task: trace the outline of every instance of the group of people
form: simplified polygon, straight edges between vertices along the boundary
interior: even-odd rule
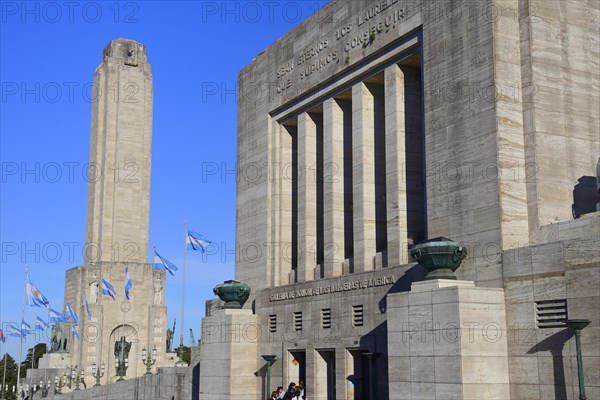
[[[305,400],[304,382],[301,380],[297,386],[293,381],[289,385],[286,392],[283,387],[279,386],[276,391],[273,391],[271,395],[271,400]]]

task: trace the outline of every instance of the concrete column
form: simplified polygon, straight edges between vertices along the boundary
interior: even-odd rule
[[[404,73],[398,65],[393,65],[385,69],[385,108],[386,175],[387,239],[388,266],[396,266],[408,263],[408,238],[406,177],[406,151],[405,100],[404,92],[405,88]]]
[[[324,179],[324,234],[325,278],[341,275],[344,258],[345,243],[344,238],[344,117],[342,109],[336,100],[332,98],[325,101],[323,107],[323,119]]]
[[[274,254],[279,260],[279,267],[280,271],[279,284],[284,285],[290,283],[289,278],[292,266],[291,262],[292,256],[292,186],[293,182],[292,163],[292,137],[290,132],[284,127],[280,127],[279,131],[280,139],[280,180],[280,188],[279,192],[280,196],[279,239],[275,240],[278,251]]]
[[[268,241],[270,244],[266,249],[269,253],[265,260],[265,277],[269,287],[280,286],[281,267],[279,257],[277,256],[280,252],[279,248],[281,223],[280,219],[282,202],[280,193],[281,187],[281,168],[274,167],[268,169],[269,179],[267,198],[270,199],[269,204],[269,215],[267,219],[267,227]],[[281,139],[281,130],[283,129],[278,122],[268,116],[268,166],[275,166],[280,165]]]
[[[298,231],[298,249],[297,278],[298,282],[313,280],[316,263],[316,244],[317,240],[316,211],[316,181],[315,177],[316,165],[316,124],[308,113],[301,113],[298,118]]]
[[[338,348],[336,351],[336,397],[343,399],[355,399],[354,392],[354,385],[349,377],[354,377],[355,372],[353,358],[351,352],[346,348]]]
[[[375,198],[374,149],[374,97],[363,82],[352,87],[352,133],[353,155],[352,165],[353,171],[353,200],[354,258],[354,272],[360,272],[374,269],[374,257],[376,253],[376,231]]]
[[[216,311],[210,316],[202,319],[202,345],[200,349],[200,355],[202,362],[200,369],[200,379],[202,386],[200,393],[200,400],[256,399],[260,397],[254,373],[264,364],[259,355],[257,343],[243,338],[242,327],[258,325],[258,317],[252,314],[252,310],[240,310],[225,309]]]

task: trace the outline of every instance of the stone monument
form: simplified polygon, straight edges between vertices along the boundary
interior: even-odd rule
[[[84,265],[67,270],[65,282],[65,300],[79,316],[79,323],[75,328],[82,340],[77,340],[72,333],[71,321],[62,325],[63,336],[67,344],[61,365],[77,366],[89,377],[92,373],[92,364],[106,364],[106,372],[101,383],[105,384],[119,379],[115,364],[119,356],[113,352],[115,344],[126,340],[128,353],[127,378],[140,377],[147,371],[141,360],[142,348],[157,350],[157,360],[154,368],[173,365],[167,358],[166,340],[165,273],[147,262],[150,191],[153,97],[152,67],[148,62],[145,46],[132,40],[117,39],[110,42],[102,52],[102,59],[94,74],[92,101],[85,254]],[[124,291],[126,267],[133,284],[127,300]],[[103,294],[105,287],[103,281],[109,282],[115,289],[114,297]],[[58,331],[52,349],[60,352]],[[86,306],[86,299],[89,305],[89,317]]]

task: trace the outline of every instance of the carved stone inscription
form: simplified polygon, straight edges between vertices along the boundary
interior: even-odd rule
[[[364,49],[373,43],[379,35],[385,34],[406,18],[405,9],[399,7],[398,0],[384,0],[360,12],[356,20],[336,29],[333,36],[321,39],[278,67],[276,71],[276,92],[279,96],[299,82],[314,74],[318,74],[330,65],[341,62],[348,63],[350,52],[357,51]]]
[[[279,301],[307,297],[316,296],[348,291],[356,290],[389,285],[393,285],[396,281],[395,275],[392,275],[383,277],[353,281],[336,284],[321,286],[316,286],[312,288],[290,291],[273,294],[269,297],[270,302],[274,302]]]

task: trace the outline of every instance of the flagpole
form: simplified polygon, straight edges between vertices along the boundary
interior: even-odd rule
[[[185,297],[185,277],[186,273],[187,239],[187,233],[188,235],[187,226],[187,220],[184,223],[184,248],[183,261],[182,284],[182,292],[181,315],[180,338],[179,360],[178,364],[182,365],[185,364],[183,360],[183,346],[184,324],[184,319]]]
[[[30,383],[29,381],[30,387],[34,388],[33,387],[33,371],[35,368],[35,348],[36,344],[34,342],[34,346],[32,349],[32,362],[31,367],[32,373],[30,377]]]
[[[22,302],[21,324],[19,325],[21,334],[20,334],[19,357],[18,355],[19,363],[18,361],[17,383],[17,388],[19,387],[20,375],[21,364],[22,356],[23,334],[22,333],[24,317],[25,305],[26,286],[27,282],[28,272],[28,266],[25,262],[25,280],[23,288],[23,292],[24,296]]]
[[[47,326],[46,326],[44,334],[45,334],[45,338],[46,342],[47,342],[47,331],[50,325],[50,312],[48,308],[47,319]],[[44,370],[44,380],[47,381],[47,369],[48,361],[45,365]],[[48,354],[48,344],[46,343],[47,351],[46,351]]]
[[[81,299],[80,304],[80,315],[84,318],[81,318],[82,326],[82,334],[86,333],[85,332],[85,328],[87,316],[85,308],[84,290],[85,290],[84,286],[85,282],[85,272],[84,267],[81,267],[80,282],[80,287],[83,291],[76,295]],[[83,364],[83,346],[81,342],[81,337],[78,341],[78,362],[79,368],[78,374],[86,368]],[[72,329],[76,329],[75,325]],[[72,343],[75,345],[75,342]]]
[[[7,366],[7,356],[8,356],[7,352],[7,348],[6,337],[3,332],[4,342],[4,351],[5,349],[4,356],[5,359],[3,376],[2,389],[2,399],[4,399],[6,394],[5,391],[6,372]]]

